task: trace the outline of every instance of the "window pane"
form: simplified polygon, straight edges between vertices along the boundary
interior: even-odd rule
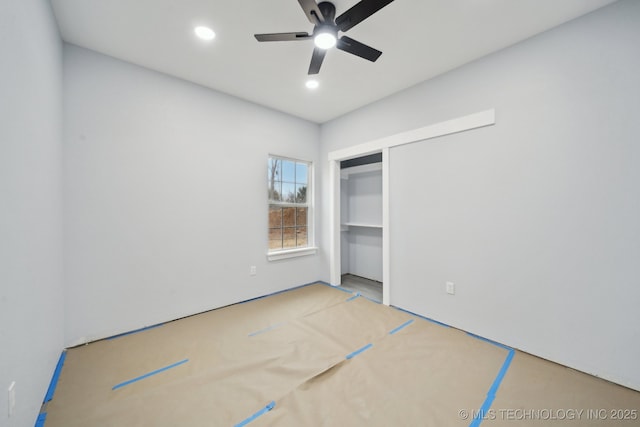
[[[282,208],[276,207],[270,207],[269,210],[269,228],[278,228],[282,227]]]
[[[274,158],[269,158],[268,163],[268,179],[271,183],[271,181],[278,181],[278,180],[282,181],[281,168],[281,160]]]
[[[298,203],[306,203],[307,199],[307,185],[305,184],[297,184],[296,187],[296,191],[295,202]]]
[[[277,249],[282,249],[282,229],[280,228],[277,228],[273,229],[269,229],[269,248],[270,250]]]
[[[296,180],[295,182],[299,184],[307,184],[308,166],[307,164],[303,163],[296,163]]]
[[[295,222],[296,218],[295,217],[295,212],[296,208],[282,208],[283,222],[283,226],[288,227],[292,227],[296,225]]]
[[[297,227],[296,230],[296,235],[297,247],[307,246],[308,242],[307,227]]]
[[[270,201],[282,201],[281,190],[281,182],[277,181],[274,182],[270,181],[268,183],[268,196]]]
[[[282,201],[283,201],[291,203],[295,202],[295,184],[291,183],[282,183]]]
[[[283,228],[283,242],[282,247],[283,249],[290,248],[295,248],[296,246],[296,228],[294,227]]]
[[[311,199],[307,192],[313,191],[309,187],[311,179],[309,175],[311,170],[311,164],[301,160],[290,160],[274,156],[269,156],[268,161],[267,185],[269,206],[268,231],[268,243],[270,251],[275,251],[305,247],[309,246],[309,213],[307,205]]]
[[[291,183],[295,183],[295,162],[287,160],[281,160],[282,166],[282,181],[290,182]]]
[[[307,208],[297,208],[296,214],[297,216],[296,221],[296,225],[299,226],[307,226]]]

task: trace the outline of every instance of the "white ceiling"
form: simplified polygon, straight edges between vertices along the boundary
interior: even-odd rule
[[[63,39],[67,42],[90,49],[319,123],[324,122],[522,40],[615,1],[611,0],[397,0],[347,32],[348,36],[382,51],[382,55],[375,64],[335,49],[328,51],[318,77],[321,86],[313,92],[305,88],[313,41],[257,43],[254,33],[290,32],[311,32],[313,28],[296,0],[51,0]],[[194,37],[193,28],[197,25],[209,25],[218,34],[213,42],[204,42]],[[359,0],[334,0],[338,16]]]

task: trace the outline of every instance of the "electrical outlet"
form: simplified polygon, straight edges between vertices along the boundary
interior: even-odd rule
[[[16,401],[15,392],[15,386],[16,384],[14,380],[9,387],[8,390],[8,417],[10,417],[14,414],[15,410]]]
[[[256,266],[250,266],[250,270],[249,272],[250,276],[255,276],[257,275],[257,271]]]
[[[453,282],[446,282],[446,290],[447,294],[455,295],[455,286]]]

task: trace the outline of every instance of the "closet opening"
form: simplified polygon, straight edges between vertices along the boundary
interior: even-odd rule
[[[349,291],[357,292],[366,297],[379,302],[383,302],[383,195],[382,152],[372,154],[340,161],[340,272],[341,286]]]

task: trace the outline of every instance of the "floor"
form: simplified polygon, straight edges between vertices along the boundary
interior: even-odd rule
[[[53,382],[51,394],[40,415],[44,427],[169,426],[292,426],[481,426],[637,426],[640,407],[640,393],[515,350],[508,347],[364,298],[360,295],[322,284],[314,284],[66,350],[64,361]]]
[[[341,280],[341,287],[352,292],[359,292],[364,296],[378,302],[382,302],[382,282],[375,281],[351,274],[343,274]]]

